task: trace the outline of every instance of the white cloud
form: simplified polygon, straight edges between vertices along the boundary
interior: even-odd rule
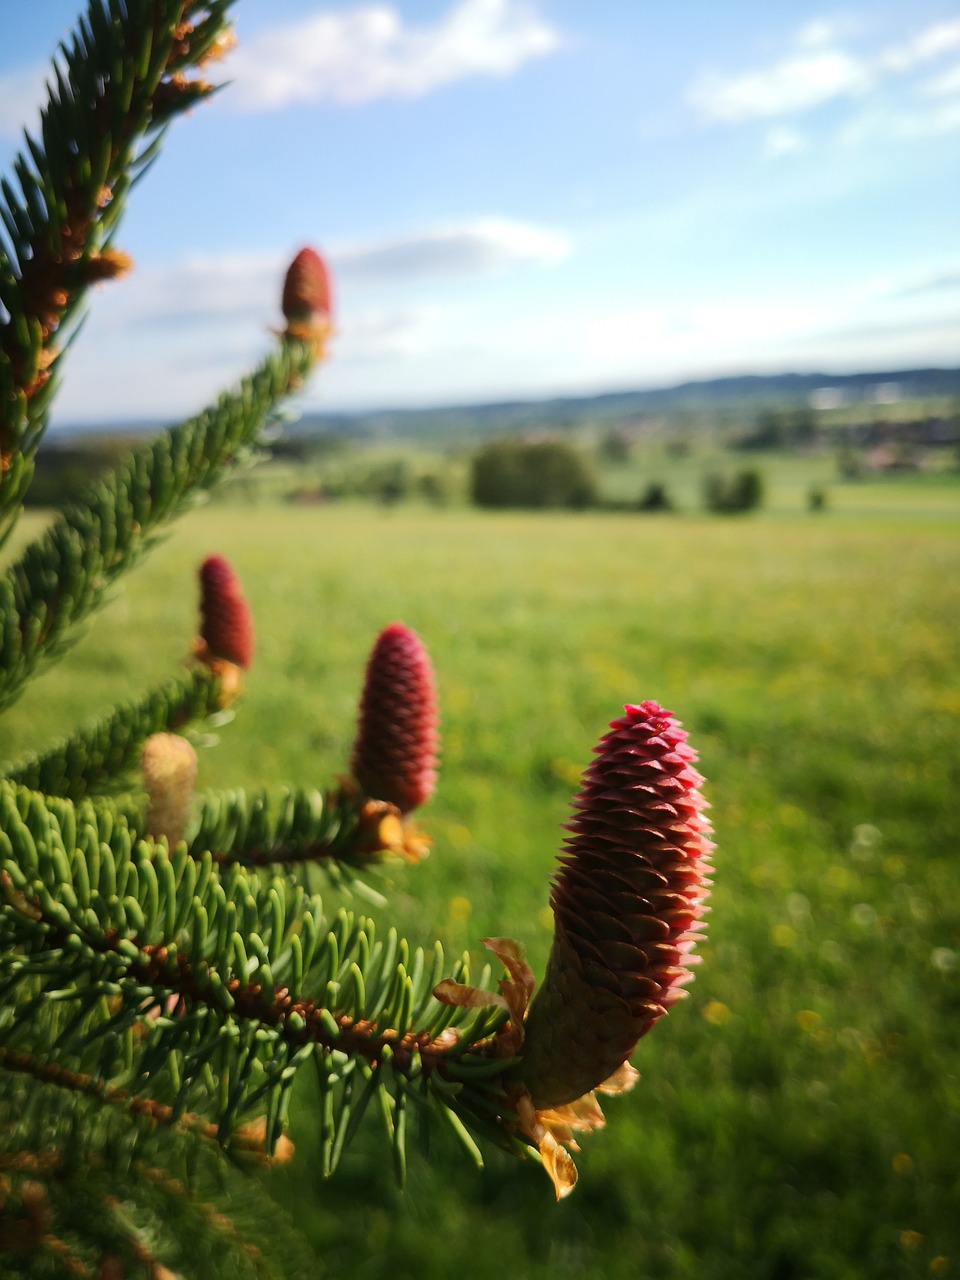
[[[372,4],[319,13],[288,25],[276,25],[244,42],[231,54],[227,65],[233,82],[229,103],[241,109],[279,108],[294,103],[331,102],[352,105],[385,98],[415,98],[457,80],[478,75],[505,77],[527,62],[554,52],[562,43],[558,30],[539,15],[533,0],[457,0],[434,23],[408,24],[389,4]],[[37,105],[45,99],[45,79],[50,69],[43,64],[0,73],[0,138],[17,139],[26,124],[34,125]]]
[[[887,50],[880,58],[880,66],[895,72],[906,71],[920,64],[942,56],[960,47],[960,19],[931,25],[901,45]]]
[[[779,344],[798,341],[817,322],[822,311],[810,303],[726,302],[709,301],[673,308],[639,308],[585,317],[583,325],[584,354],[598,363],[624,363],[629,359],[672,367],[695,367],[698,360],[710,364],[722,359],[751,356],[758,361]]]
[[[688,99],[706,120],[731,124],[799,115],[830,102],[845,100],[866,101],[868,108],[841,130],[842,142],[877,135],[882,124],[889,136],[915,136],[953,131],[956,112],[952,102],[937,111],[917,111],[908,99],[919,90],[922,95],[949,98],[960,96],[960,67],[955,67],[920,85],[914,72],[960,48],[960,19],[931,25],[883,51],[852,53],[840,45],[850,27],[821,20],[809,24],[796,35],[793,50],[773,63],[734,75],[711,74],[702,77],[690,89]],[[795,150],[789,132],[769,132],[766,141],[766,153],[771,156]]]
[[[439,404],[666,383],[686,378],[768,370],[892,368],[955,361],[960,335],[956,305],[957,261],[917,263],[911,270],[837,282],[825,311],[822,290],[748,294],[736,301],[719,295],[666,300],[641,307],[539,307],[534,296],[520,294],[516,308],[503,306],[503,294],[461,291],[428,301],[405,292],[392,302],[346,294],[330,361],[311,384],[305,404],[321,407]],[[128,322],[134,302],[122,298],[128,279],[103,291],[79,340],[57,409],[57,421],[166,417],[192,412],[245,372],[271,344],[266,329],[276,310],[277,278],[263,259],[229,259],[220,273],[246,309],[239,323],[229,311],[207,317],[201,343],[196,325],[170,323],[147,335]],[[196,261],[193,268],[211,298],[217,275],[213,264]],[[250,295],[263,275],[268,296],[254,307]]]
[[[899,136],[908,138],[937,136],[957,132],[960,128],[960,99],[951,102],[947,102],[930,111],[916,111],[903,113],[894,119],[894,129]]]
[[[522,264],[555,265],[570,255],[571,243],[566,235],[529,224],[503,219],[487,218],[436,227],[413,233],[335,250],[333,254],[336,273],[346,281],[379,281],[482,273]]]
[[[779,125],[770,129],[766,136],[764,146],[764,154],[769,158],[776,158],[787,155],[801,152],[807,149],[807,139],[796,130],[787,126]]]
[[[189,256],[178,261],[136,271],[101,294],[96,307],[115,331],[145,326],[182,329],[215,323],[222,338],[227,331],[278,321],[280,283],[292,253],[273,252]],[[553,266],[568,258],[572,242],[564,234],[531,224],[502,218],[478,218],[364,242],[324,248],[330,263],[335,292],[373,284],[381,287],[396,282],[409,286],[436,279],[459,279],[528,266]]]
[[[337,335],[336,350],[336,364],[347,366],[360,364],[369,365],[415,358],[433,351],[444,329],[445,313],[435,307],[409,307],[387,310],[375,307],[363,310],[353,315]]]
[[[960,95],[960,65],[959,63],[930,81],[924,87],[924,93],[929,96],[939,97]]]
[[[737,123],[749,119],[775,117],[805,111],[838,97],[863,94],[871,87],[872,77],[867,67],[860,61],[838,50],[827,50],[788,57],[764,69],[730,77],[715,75],[705,77],[691,90],[690,99],[706,118],[726,123]]]
[[[881,139],[899,138],[904,139],[933,138],[957,132],[960,128],[960,99],[940,104],[932,108],[900,107],[873,108],[852,119],[842,128],[838,136],[842,145],[853,146]]]
[[[88,327],[94,324],[114,334],[128,335],[146,328],[190,332],[195,340],[197,326],[203,326],[209,336],[211,323],[216,326],[216,337],[222,339],[228,330],[244,329],[279,322],[279,298],[286,262],[282,253],[239,253],[219,256],[193,255],[166,264],[137,267],[121,280],[96,288]]]
[[[812,48],[836,43],[839,37],[848,33],[852,25],[849,20],[833,19],[817,19],[806,24],[796,35],[796,43],[799,47]]]
[[[948,265],[934,270],[916,274],[889,286],[888,296],[895,298],[960,291],[960,266]]]
[[[460,0],[432,24],[406,25],[394,7],[379,5],[315,15],[297,23],[271,29],[241,45],[231,57],[229,67],[234,81],[231,102],[247,109],[279,108],[289,104],[328,101],[351,105],[387,98],[415,98],[461,78],[477,75],[508,75],[530,60],[553,52],[561,42],[557,31],[538,16],[532,5],[521,0]]]

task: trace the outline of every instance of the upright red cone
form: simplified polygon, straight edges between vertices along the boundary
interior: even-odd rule
[[[428,653],[416,633],[396,621],[382,631],[369,658],[360,708],[358,732],[351,760],[352,774],[368,796],[395,804],[403,814],[411,811],[429,799],[435,787],[439,738],[435,683]]]
[[[254,637],[252,619],[249,607],[243,595],[239,581],[230,564],[222,556],[212,555],[205,560],[199,569],[201,626],[201,659],[225,661],[245,670],[252,664],[254,650]]]
[[[328,326],[332,316],[332,300],[329,274],[323,258],[312,248],[306,246],[297,253],[286,274],[282,295],[282,311],[290,326]]]
[[[544,981],[534,997],[526,1022],[520,1075],[537,1110],[558,1107],[582,1097],[612,1076],[633,1050],[638,1040],[684,993],[694,959],[690,954],[703,928],[712,842],[693,752],[678,721],[654,701],[628,706],[601,741],[576,797],[550,900],[555,915],[555,936]]]

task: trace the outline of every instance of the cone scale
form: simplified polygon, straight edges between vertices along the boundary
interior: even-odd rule
[[[329,322],[332,314],[332,298],[329,274],[323,258],[313,248],[305,247],[298,252],[287,271],[282,292],[281,306],[284,316],[289,323]]]
[[[431,797],[436,783],[439,736],[434,675],[427,652],[416,633],[397,621],[382,630],[368,661],[360,709],[358,730],[351,761],[351,773],[367,795],[393,804],[403,813],[409,813]]]
[[[533,1001],[526,1022],[521,1076],[537,1109],[557,1107],[578,1099],[614,1074],[647,1031],[683,995],[696,959],[690,955],[703,928],[712,842],[693,751],[678,720],[653,701],[627,706],[595,749],[595,759],[583,777],[550,895],[556,931],[545,978]]]
[[[250,609],[242,593],[240,582],[229,563],[222,556],[212,555],[205,560],[199,570],[200,592],[201,638],[210,657],[233,664],[245,670],[250,668],[254,653],[254,634]]]

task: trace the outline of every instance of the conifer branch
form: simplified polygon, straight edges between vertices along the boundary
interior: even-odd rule
[[[290,1220],[260,1189],[267,1162],[263,1147],[264,1125],[238,1132],[227,1155],[205,1129],[164,1124],[83,1093],[1,1067],[3,1088],[0,1094],[0,1132],[5,1137],[0,1162],[0,1262],[5,1276],[11,1264],[31,1275],[34,1258],[42,1275],[69,1273],[49,1268],[46,1236],[83,1261],[97,1280],[116,1275],[175,1274],[193,1280],[240,1279],[308,1280],[316,1266]],[[150,1258],[175,1268],[174,1273],[146,1270]]]
[[[320,863],[338,883],[344,873],[374,865],[393,855],[415,863],[425,852],[425,840],[412,823],[404,822],[395,805],[368,799],[345,784],[325,792],[301,787],[274,793],[262,792],[247,796],[243,791],[208,793],[202,797],[189,847],[192,853],[201,856],[209,849],[216,864],[238,864],[252,869]]]
[[[268,1107],[268,1148],[275,1142],[295,1068],[319,1052],[327,1063],[361,1062],[395,1080],[437,1076],[460,1081],[471,1047],[487,1038],[503,1018],[498,1008],[458,1009],[437,1001],[432,993],[442,972],[442,950],[435,946],[431,963],[392,931],[379,943],[372,922],[340,911],[332,929],[324,929],[321,899],[275,876],[269,883],[235,864],[219,872],[208,853],[197,863],[182,844],[171,854],[86,801],[77,807],[0,783],[0,998],[13,1015],[0,1025],[0,1044],[20,1053],[39,1039],[60,1065],[108,1079],[122,1069],[126,1088],[170,1104],[178,1117],[195,1104],[201,1113],[213,1110],[221,1142],[228,1139],[237,1119],[264,1099]],[[211,1073],[229,1084],[228,1093],[206,1088]],[[454,982],[465,974],[465,961],[455,967]]]
[[[131,265],[125,256],[108,247],[131,186],[156,154],[158,138],[145,145],[148,135],[212,92],[211,86],[190,74],[204,65],[227,38],[226,12],[232,0],[205,0],[206,17],[192,19],[199,6],[191,0],[92,0],[70,44],[62,44],[37,138],[26,133],[26,149],[13,162],[19,190],[4,179],[0,204],[0,314],[7,317],[0,325],[0,518],[9,532],[32,476],[35,451],[46,425],[62,343],[62,333],[91,284],[123,274]]]
[[[33,754],[5,773],[8,781],[47,795],[78,800],[91,793],[114,788],[122,778],[138,766],[142,744],[152,733],[177,731],[222,710],[220,679],[206,667],[199,667],[189,675],[170,680],[152,691],[141,700],[118,705],[110,714],[83,728],[41,754]]]
[[[193,497],[215,485],[227,467],[240,461],[254,444],[266,420],[279,401],[300,386],[320,354],[316,342],[285,338],[258,370],[202,413],[161,434],[151,446],[136,453],[80,496],[0,579],[0,710],[14,701],[40,665],[58,658],[76,635],[78,625],[101,605],[112,582],[136,563],[164,525],[183,511]]]
[[[153,1125],[173,1127],[220,1148],[218,1127],[190,1112],[178,1116],[172,1107],[161,1103],[150,1097],[134,1094],[101,1078],[70,1069],[55,1062],[41,1061],[29,1053],[0,1046],[0,1069],[20,1073],[40,1083],[78,1094],[123,1111],[133,1117]],[[265,1149],[265,1127],[256,1121],[233,1131],[230,1147],[231,1158],[266,1163],[272,1157]],[[288,1159],[293,1145],[286,1141],[279,1153],[274,1152],[272,1158],[282,1160]],[[0,1169],[4,1162],[0,1154]]]
[[[577,798],[551,899],[557,931],[540,992],[519,944],[500,937],[484,941],[506,970],[496,992],[469,985],[467,957],[447,968],[439,941],[428,952],[342,907],[330,919],[312,886],[316,866],[336,885],[358,884],[356,873],[393,854],[416,862],[428,846],[408,815],[433,795],[440,743],[434,674],[421,638],[396,621],[381,632],[369,659],[349,777],[324,792],[302,786],[271,795],[226,791],[195,798],[197,753],[176,730],[228,705],[255,653],[253,623],[238,580],[227,560],[212,555],[201,566],[200,668],[116,709],[0,777],[0,1131],[11,1139],[0,1159],[0,1260],[24,1254],[29,1273],[111,1277],[137,1266],[157,1280],[170,1262],[199,1277],[261,1275],[266,1259],[211,1201],[226,1153],[249,1163],[279,1156],[293,1079],[311,1061],[317,1074],[318,1159],[331,1174],[371,1104],[383,1120],[397,1177],[403,1183],[408,1115],[443,1122],[477,1161],[479,1137],[519,1154],[538,1151],[560,1197],[577,1177],[563,1143],[603,1122],[592,1089],[620,1092],[637,1076],[626,1060],[636,1043],[683,993],[703,924],[712,843],[693,752],[679,723],[653,701],[629,705],[601,741]],[[29,481],[67,331],[89,284],[119,274],[128,263],[110,244],[129,187],[155,155],[162,126],[212,90],[196,73],[224,43],[229,0],[92,0],[71,46],[63,48],[40,133],[14,165],[19,188],[0,182],[0,541],[11,525]],[[320,358],[332,324],[330,279],[321,256],[305,247],[288,269],[280,304],[286,323],[277,347],[241,385],[99,478],[0,577],[0,711],[78,636],[80,627],[173,518],[255,449],[264,422]],[[130,1195],[116,1195],[118,1177],[130,1178]]]

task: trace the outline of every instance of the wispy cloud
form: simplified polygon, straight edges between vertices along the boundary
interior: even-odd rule
[[[726,123],[736,123],[750,119],[767,118],[803,112],[840,96],[863,95],[872,85],[872,75],[861,61],[837,49],[825,49],[787,57],[767,67],[735,76],[709,75],[700,80],[691,90],[690,101],[708,119]]]
[[[931,25],[897,46],[892,47],[883,52],[879,59],[880,66],[894,72],[906,71],[960,48],[960,19]]]
[[[952,96],[960,96],[960,63],[930,80],[924,87],[924,92],[929,96],[937,97]]]
[[[413,358],[434,347],[443,331],[445,313],[438,308],[426,306],[385,309],[377,307],[366,309],[352,317],[350,324],[337,338],[337,361],[343,365],[372,365]]]
[[[235,82],[231,102],[243,109],[279,108],[294,103],[333,102],[353,106],[383,98],[415,98],[457,80],[477,75],[504,76],[514,72],[526,62],[553,52],[561,44],[558,31],[538,15],[533,5],[522,0],[460,0],[431,24],[407,25],[394,7],[379,5],[319,13],[298,22],[270,29],[241,46],[231,57],[230,70]]]
[[[370,285],[384,286],[394,282],[412,285],[442,279],[454,280],[530,266],[553,266],[565,260],[573,249],[566,234],[524,222],[494,217],[462,221],[362,242],[327,248],[337,290]],[[115,327],[141,326],[162,327],[207,324],[235,327],[256,318],[269,318],[277,305],[286,259],[278,252],[194,256],[132,274],[122,291],[115,288],[103,296],[124,301],[109,308]]]
[[[437,227],[376,242],[347,247],[335,252],[337,270],[344,280],[383,282],[391,280],[484,273],[524,264],[554,265],[568,257],[572,247],[569,237],[561,233],[525,223],[504,219],[488,218]]]
[[[805,136],[795,129],[784,125],[777,125],[769,130],[764,141],[764,155],[770,158],[775,158],[798,153],[807,149],[808,144]]]
[[[453,82],[473,76],[507,76],[531,60],[553,53],[561,44],[560,32],[538,13],[533,0],[457,0],[432,23],[411,24],[392,5],[375,4],[316,14],[296,22],[276,25],[241,44],[229,57],[230,105],[241,110],[274,109],[293,104],[328,102],[356,106],[379,99],[419,97]],[[24,126],[32,123],[45,94],[46,65],[37,65],[0,73],[0,138],[18,139]]]
[[[525,387],[533,363],[539,359],[543,389],[549,388],[564,335],[570,343],[570,317],[537,318],[495,310],[500,305],[449,283],[490,276],[496,296],[513,273],[553,267],[572,253],[572,240],[556,229],[499,217],[480,217],[363,241],[324,246],[332,268],[335,296],[335,356],[310,394],[310,403],[371,405],[388,385],[390,404],[484,398],[501,377]],[[279,310],[280,282],[295,245],[279,251],[194,256],[141,268],[98,294],[78,344],[57,411],[61,420],[95,421],[106,403],[112,418],[151,416],[155,404],[166,414],[189,412],[249,368],[269,341],[267,329],[283,324]],[[125,376],[105,393],[102,360],[104,351]],[[557,329],[556,341],[543,338],[552,323]]]
[[[856,24],[852,23],[849,18],[838,18],[824,19],[814,19],[808,23],[797,32],[795,42],[798,47],[812,48],[830,45],[838,42],[840,38],[848,34],[855,29]]]
[[[276,318],[280,285],[286,264],[281,253],[237,253],[216,256],[197,255],[137,271],[121,283],[122,290],[115,287],[103,296],[115,302],[109,311],[115,328],[144,327],[179,327],[215,323],[222,328],[249,324],[256,316],[265,321]]]
[[[933,64],[960,49],[960,19],[933,24],[904,37],[899,43],[881,49],[857,50],[849,47],[857,29],[826,21],[813,22],[797,32],[790,48],[783,56],[763,66],[733,74],[714,72],[699,78],[689,89],[688,100],[705,121],[728,124],[793,118],[830,103],[853,103],[857,109],[840,125],[839,140],[848,143],[880,135],[907,137],[949,132],[960,126],[960,66],[935,74]],[[768,132],[765,142],[766,155],[785,154],[798,148],[790,145],[791,134],[785,130]],[[941,99],[935,106],[923,105],[932,98]]]
[[[758,357],[779,343],[793,341],[817,323],[818,309],[813,304],[794,301],[778,303],[751,301],[711,301],[666,308],[640,308],[585,317],[583,326],[586,351],[596,359],[625,361],[629,357],[649,359],[678,367],[686,362],[694,366],[699,353],[707,353],[707,363],[751,351]]]
[[[932,110],[905,112],[893,118],[893,132],[902,137],[928,137],[957,132],[960,128],[960,97],[955,100],[939,104]]]
[[[773,300],[759,293],[732,299],[721,294],[664,301],[643,306],[585,306],[571,311],[503,308],[501,294],[486,299],[463,289],[435,295],[402,289],[385,300],[381,292],[345,289],[332,360],[310,390],[307,402],[330,406],[444,403],[668,382],[688,377],[761,370],[889,368],[955,361],[960,325],[955,305],[960,269],[955,260],[933,261],[839,284],[826,311],[819,289],[784,293]],[[121,296],[135,276],[105,290],[79,340],[58,412],[66,419],[94,421],[107,405],[111,416],[150,417],[160,405],[165,414],[192,411],[250,366],[269,342],[265,329],[275,314],[281,261],[254,257],[199,261],[166,271],[179,305],[196,317],[207,307],[201,343],[199,325],[153,316],[158,329],[146,336],[131,319],[140,303]],[[103,352],[109,351],[109,370],[124,369],[120,382],[105,371]],[[146,282],[144,297],[152,299],[157,268]]]
[[[845,124],[837,135],[842,145],[853,146],[884,139],[916,139],[938,137],[960,131],[960,97],[930,105],[899,104],[893,105],[882,104],[864,111]]]
[[[960,267],[949,267],[941,270],[927,273],[901,283],[890,290],[889,296],[896,298],[924,296],[930,294],[938,294],[960,290]]]

